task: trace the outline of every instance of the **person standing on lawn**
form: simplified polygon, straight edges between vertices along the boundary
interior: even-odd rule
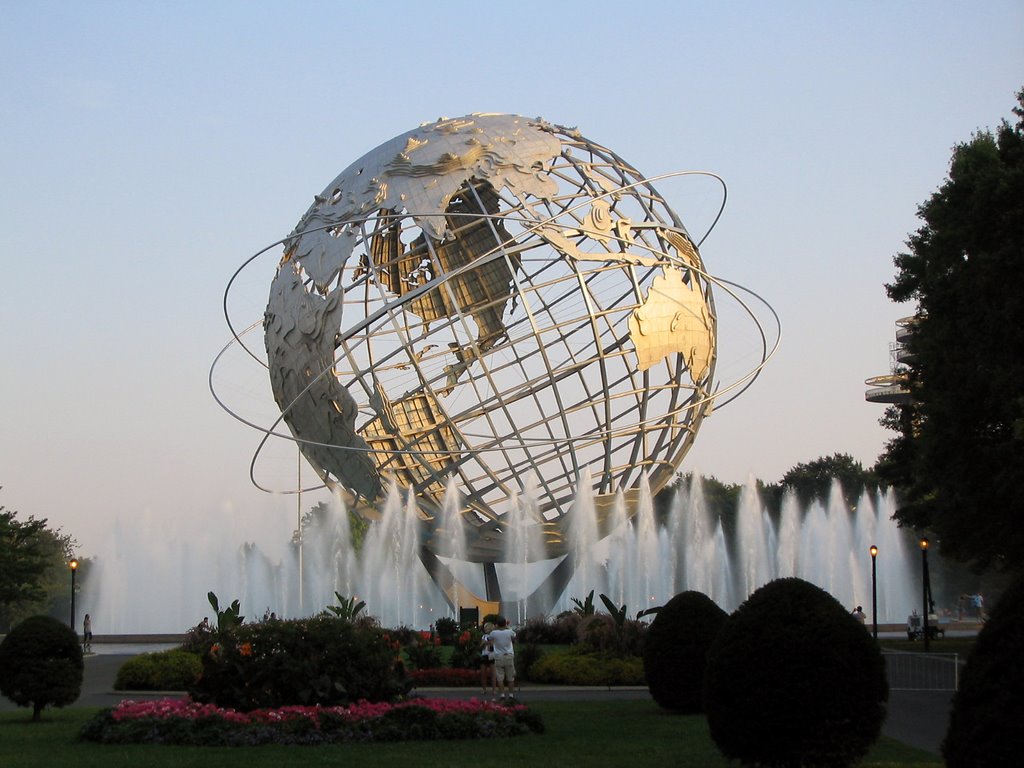
[[[490,686],[492,696],[497,695],[495,684],[494,664],[493,653],[493,645],[489,634],[494,630],[494,625],[490,622],[486,622],[483,628],[483,634],[481,638],[480,655],[481,685],[483,694],[486,694],[488,686]]]
[[[500,697],[504,701],[507,691],[509,700],[514,700],[513,692],[515,679],[514,650],[515,631],[508,627],[507,619],[501,617],[498,621],[498,629],[493,630],[489,634],[493,648],[494,672],[497,686],[502,690]]]

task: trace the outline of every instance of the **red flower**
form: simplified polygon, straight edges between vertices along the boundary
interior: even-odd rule
[[[138,702],[125,699],[110,712],[115,721],[144,718],[193,720],[200,718],[219,717],[226,721],[238,723],[283,721],[303,718],[318,721],[320,714],[326,712],[340,716],[351,722],[355,722],[380,716],[394,709],[412,706],[426,707],[440,714],[451,713],[462,713],[473,714],[486,712],[505,713],[526,708],[522,705],[507,707],[498,703],[477,700],[417,699],[395,704],[360,701],[347,707],[287,706],[275,709],[262,709],[244,713],[207,704],[200,704],[185,698]]]

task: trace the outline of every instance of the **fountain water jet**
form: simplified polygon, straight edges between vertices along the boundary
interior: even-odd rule
[[[533,563],[542,558],[543,542],[541,529],[542,519],[536,504],[537,492],[536,476],[531,474],[527,481],[523,494],[514,493],[507,523],[508,533],[505,539],[506,547],[504,554],[505,567],[498,573],[504,586],[503,594],[504,602],[515,604],[515,621],[520,624],[528,619],[527,600],[538,584],[535,574],[538,570]]]
[[[555,611],[571,609],[573,597],[604,593],[634,614],[688,588],[703,592],[726,610],[733,611],[751,590],[774,577],[798,576],[825,588],[845,605],[870,605],[870,544],[877,544],[879,616],[882,622],[901,621],[916,604],[915,557],[891,517],[896,505],[892,492],[864,493],[849,510],[836,483],[826,505],[816,500],[803,509],[794,495],[785,496],[776,519],[770,518],[752,483],[743,490],[733,529],[709,508],[699,476],[677,488],[668,506],[659,513],[649,492],[639,491],[636,514],[630,515],[622,494],[601,514],[585,493],[578,500],[571,548],[578,567],[562,594],[549,602]],[[281,616],[298,616],[296,548],[283,521],[277,521],[268,541],[233,543],[233,533],[247,525],[238,513],[226,508],[222,519],[214,520],[197,533],[184,536],[169,521],[144,518],[139,525],[115,524],[108,538],[109,552],[99,552],[90,582],[82,586],[83,608],[104,633],[181,632],[210,613],[205,594],[212,589],[224,601],[239,598],[244,614],[253,620],[269,609]],[[312,520],[304,535],[305,613],[315,613],[336,602],[335,592],[367,601],[367,612],[388,626],[405,625],[426,628],[439,617],[454,615],[451,603],[431,579],[420,558],[426,534],[416,502],[392,487],[359,549],[354,544],[344,503],[337,498]],[[505,523],[510,534],[496,574],[502,585],[502,608],[512,619],[527,620],[527,599],[559,564],[559,560],[541,560],[543,521],[536,507],[536,479],[528,479]],[[458,488],[449,482],[443,510],[430,533],[444,543],[441,558],[459,583],[478,594],[485,584],[481,566],[465,561]]]

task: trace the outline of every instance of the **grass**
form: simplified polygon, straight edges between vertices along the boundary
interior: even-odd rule
[[[601,768],[641,765],[672,766],[676,768],[710,768],[733,765],[721,757],[708,734],[704,718],[696,716],[676,716],[665,713],[650,701],[614,701],[606,702],[540,702],[530,705],[544,717],[547,733],[494,741],[419,742],[305,747],[203,748],[152,746],[110,746],[77,742],[77,732],[96,710],[83,708],[46,711],[44,723],[29,724],[27,710],[0,713],[0,766],[7,768],[49,768],[57,764],[80,768],[114,768],[144,765],[150,768],[215,765],[219,768],[276,768],[290,766],[344,765],[348,768],[423,765],[440,768],[479,767],[482,763],[499,762],[503,766],[537,767],[558,760],[565,764]],[[937,757],[883,737],[860,765],[869,767],[938,768],[942,763]]]
[[[973,649],[976,643],[976,637],[954,637],[950,638],[940,638],[930,641],[930,653],[959,654],[960,661],[965,661]],[[912,641],[904,639],[888,639],[879,641],[879,645],[884,649],[906,652],[919,653],[924,653],[924,645],[922,640]]]

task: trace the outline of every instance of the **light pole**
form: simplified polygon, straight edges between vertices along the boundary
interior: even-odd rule
[[[69,563],[69,567],[71,572],[71,592],[70,625],[73,631],[77,631],[75,628],[75,603],[76,581],[76,574],[79,563],[76,559],[72,558]]]
[[[876,567],[876,560],[878,552],[878,547],[874,545],[870,546],[872,582],[872,604],[873,636],[876,641],[878,637],[877,604],[877,590]]]
[[[919,544],[922,554],[923,594],[923,625],[924,649],[927,653],[929,649],[929,637],[930,631],[929,626],[930,600],[930,584],[928,562],[928,549],[929,543],[927,538],[921,538]]]
[[[302,456],[301,449],[297,444],[298,452],[297,467],[297,504],[296,508],[297,516],[298,571],[298,590],[299,616],[304,618],[303,561],[303,538],[302,515],[302,485],[301,476]]]

